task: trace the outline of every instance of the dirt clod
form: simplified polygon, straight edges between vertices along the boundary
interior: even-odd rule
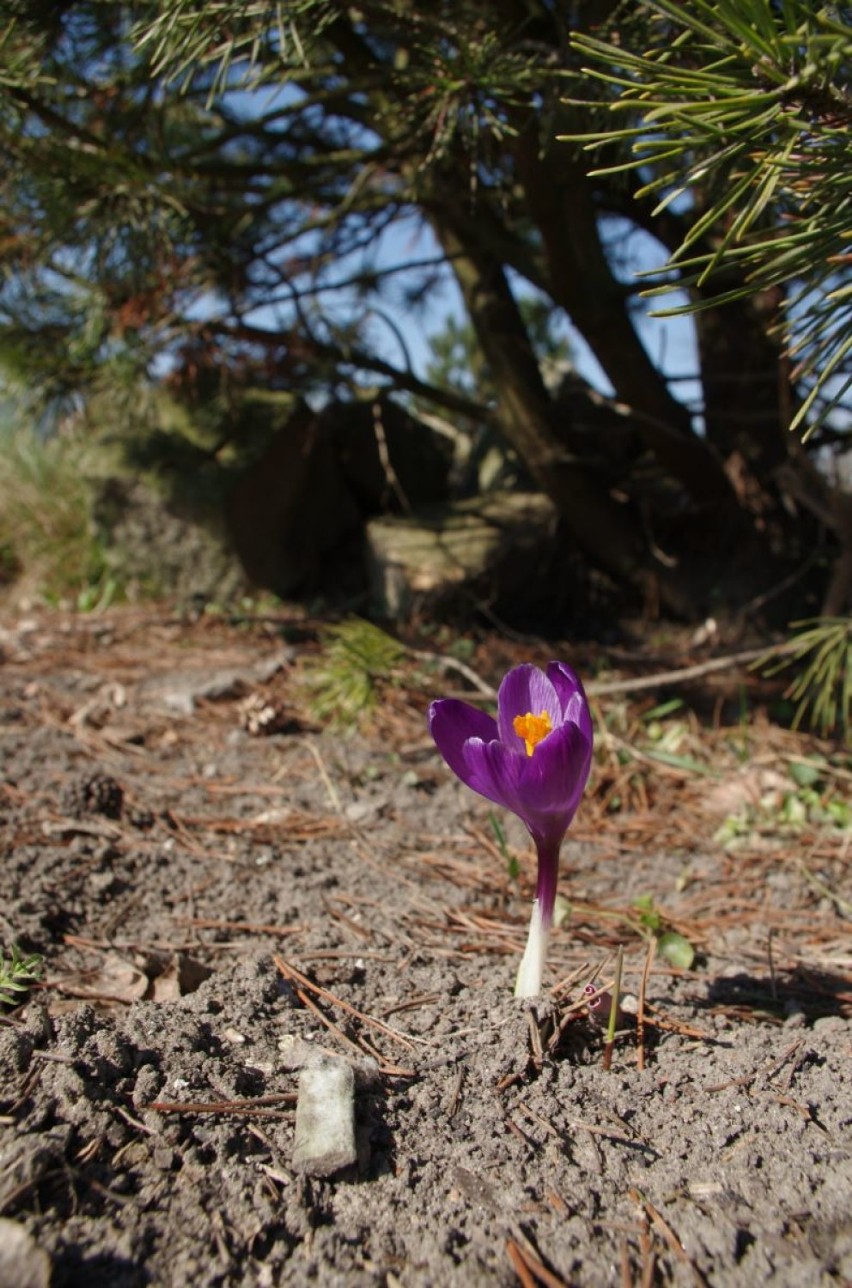
[[[99,815],[116,821],[121,817],[124,798],[124,790],[120,783],[109,774],[99,773],[82,775],[71,782],[62,797],[62,802],[67,813],[76,818],[83,818],[88,815]]]

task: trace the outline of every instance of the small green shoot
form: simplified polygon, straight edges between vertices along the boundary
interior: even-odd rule
[[[737,812],[728,816],[714,833],[714,840],[729,850],[753,844],[756,838],[779,838],[794,835],[808,828],[825,828],[843,830],[852,829],[852,806],[844,798],[834,780],[838,772],[830,761],[823,756],[816,755],[790,761],[787,767],[790,785],[787,789],[774,788],[764,793],[757,803],[747,805]],[[845,771],[839,769],[841,780]]]
[[[789,772],[790,776],[799,788],[813,788],[820,781],[822,768],[826,765],[822,757],[798,761],[791,761],[789,765]]]
[[[638,911],[640,924],[645,930],[650,931],[654,936],[659,931],[661,923],[661,915],[654,905],[653,897],[649,895],[643,895],[636,898],[633,903],[633,907]]]
[[[76,604],[77,611],[81,613],[96,613],[104,611],[115,601],[119,593],[119,586],[114,577],[107,577],[104,581],[83,587],[77,595]]]
[[[658,721],[675,712],[682,709],[685,705],[683,699],[679,698],[672,698],[658,705],[652,709],[644,713],[642,719],[647,724],[653,721]]]
[[[611,992],[610,1009],[603,1055],[603,1065],[604,1071],[610,1071],[619,1010],[623,964],[623,947],[619,945],[616,959],[614,980]]]
[[[688,753],[690,748],[695,745],[695,739],[688,719],[674,719],[668,718],[685,705],[681,699],[671,699],[646,712],[642,718],[645,737],[635,744],[642,758],[662,763],[681,770],[689,775],[716,776],[714,767]]]
[[[666,931],[657,938],[657,949],[659,954],[673,966],[678,969],[689,970],[693,965],[695,954],[693,946],[685,937],[674,931]]]
[[[44,963],[43,957],[36,953],[25,956],[20,951],[13,943],[9,961],[0,956],[0,1004],[12,1007],[19,1006],[32,985],[41,977]]]
[[[476,648],[475,641],[466,637],[459,637],[452,640],[447,646],[445,651],[450,656],[460,661],[469,662],[473,658]]]
[[[634,900],[633,907],[638,913],[639,930],[647,939],[655,938],[658,953],[671,965],[677,968],[687,970],[692,967],[696,952],[690,941],[676,931],[663,929],[663,918],[650,895],[643,895]]]

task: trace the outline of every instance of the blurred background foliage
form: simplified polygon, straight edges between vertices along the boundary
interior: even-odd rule
[[[591,632],[627,613],[744,622],[759,630],[817,617],[835,649],[852,595],[852,465],[850,461],[850,8],[791,0],[605,1],[441,0],[427,9],[404,0],[369,0],[354,8],[317,0],[273,4],[6,0],[0,12],[0,411],[6,467],[0,486],[0,574],[7,586],[88,607],[136,594],[241,595],[250,579],[274,591],[325,597],[338,586],[363,610],[367,586],[340,566],[356,554],[370,517],[512,488],[544,492],[557,519],[552,601],[566,605],[562,630]],[[680,292],[664,309],[694,315],[694,370],[675,372],[648,329],[647,289]],[[405,488],[428,475],[433,490],[412,505]],[[280,560],[258,555],[263,543],[281,548]]]

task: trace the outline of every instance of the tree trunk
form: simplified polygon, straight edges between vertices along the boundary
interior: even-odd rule
[[[436,231],[451,261],[473,326],[493,374],[499,395],[498,419],[504,433],[544,492],[554,501],[567,528],[598,567],[640,591],[648,602],[661,602],[678,615],[693,616],[697,609],[680,576],[650,555],[643,533],[626,506],[617,504],[578,459],[558,443],[553,424],[554,407],[544,383],[522,319],[500,263],[462,240],[449,220],[436,221]]]
[[[516,136],[515,157],[530,212],[542,235],[549,266],[553,298],[564,307],[593,350],[616,391],[617,398],[630,406],[640,435],[662,468],[683,486],[694,500],[735,509],[735,498],[719,457],[711,447],[694,435],[688,410],[670,394],[665,380],[651,362],[633,326],[626,307],[624,291],[611,272],[598,233],[598,215],[583,167],[573,160],[567,147],[543,151],[536,119]]]
[[[758,479],[767,480],[788,458],[786,427],[792,417],[791,392],[786,383],[779,347],[766,332],[779,302],[767,294],[756,301],[735,301],[713,309],[699,312],[695,317],[704,400],[704,414],[707,436],[725,460],[738,451]],[[720,280],[716,285],[721,289],[725,284]]]

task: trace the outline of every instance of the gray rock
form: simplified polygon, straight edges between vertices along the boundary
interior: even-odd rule
[[[212,671],[206,667],[154,676],[142,682],[138,689],[138,700],[146,707],[187,716],[194,712],[197,700],[204,699],[213,701],[243,696],[252,685],[265,682],[292,660],[293,649],[282,649],[250,666],[226,668]]]

